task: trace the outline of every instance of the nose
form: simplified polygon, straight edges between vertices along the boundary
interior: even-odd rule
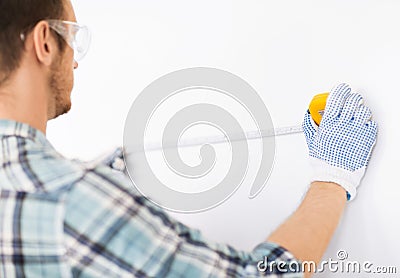
[[[73,66],[74,70],[78,68],[78,62],[74,60]]]

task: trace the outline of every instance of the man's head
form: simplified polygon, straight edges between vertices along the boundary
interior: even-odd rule
[[[33,88],[42,92],[42,101],[46,101],[47,119],[51,119],[69,111],[71,106],[70,95],[73,85],[73,70],[78,66],[74,59],[74,52],[61,35],[52,28],[47,20],[56,19],[75,22],[76,18],[70,0],[0,0],[0,97],[3,92],[18,94],[14,91],[20,91],[23,86],[28,90]]]

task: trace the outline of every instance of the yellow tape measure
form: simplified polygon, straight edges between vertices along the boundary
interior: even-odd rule
[[[224,135],[220,135],[216,136],[206,136],[202,137],[190,138],[185,140],[181,140],[178,146],[173,142],[162,145],[161,142],[146,143],[145,151],[153,151],[168,148],[187,147],[206,144],[212,144],[223,143],[227,142],[227,137]],[[234,141],[239,140],[247,140],[258,139],[263,137],[278,136],[298,133],[302,133],[303,129],[301,125],[297,125],[295,126],[279,127],[272,129],[268,130],[264,130],[250,131],[244,133],[244,137],[242,134],[231,134],[230,138],[231,137]],[[329,93],[322,93],[314,96],[309,105],[309,110],[312,118],[318,126],[321,122],[324,111]]]
[[[174,148],[187,147],[208,144],[215,144],[228,142],[227,135],[220,135],[218,136],[210,136],[191,138],[185,140],[181,140],[178,145],[174,142],[167,142],[165,145],[160,142],[148,143],[144,147],[144,151],[157,151],[168,148]],[[264,137],[277,136],[298,133],[302,133],[303,129],[301,125],[296,126],[280,127],[267,130],[263,130],[251,131],[243,133],[234,134],[230,134],[229,139],[230,137],[232,141],[258,139]],[[314,96],[309,105],[309,110],[312,118],[317,125],[319,125],[322,119],[329,93],[323,93]],[[253,185],[250,191],[249,197],[252,198],[256,196],[262,187]],[[129,155],[134,154],[135,151],[129,153]],[[141,147],[136,149],[142,151]]]
[[[322,118],[326,104],[329,93],[324,93],[316,95],[315,95],[311,101],[309,106],[309,110],[312,118],[317,125],[319,125],[322,119]]]

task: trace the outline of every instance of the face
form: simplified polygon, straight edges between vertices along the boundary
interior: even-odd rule
[[[67,44],[64,49],[59,54],[52,64],[49,79],[49,84],[51,92],[52,103],[54,103],[55,115],[52,115],[51,118],[55,118],[59,116],[68,112],[71,108],[71,92],[73,87],[74,79],[73,70],[77,68],[78,64],[74,60],[74,55],[73,51]],[[70,21],[76,22],[76,19],[72,5],[70,0],[66,0],[65,3],[65,20]]]

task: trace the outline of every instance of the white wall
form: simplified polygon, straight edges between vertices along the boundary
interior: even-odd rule
[[[348,82],[363,94],[380,126],[379,137],[371,162],[356,199],[348,205],[340,225],[324,257],[336,259],[336,252],[341,249],[348,251],[349,260],[370,261],[376,265],[397,265],[400,272],[400,223],[400,184],[398,180],[398,168],[400,164],[400,133],[397,122],[400,118],[399,100],[400,48],[400,2],[393,0],[266,1],[262,0],[244,1],[209,0],[201,1],[130,1],[116,0],[78,1],[74,0],[78,21],[88,25],[93,32],[92,48],[76,72],[72,112],[49,123],[48,137],[57,149],[67,156],[89,159],[115,146],[121,145],[125,118],[132,102],[141,90],[157,78],[172,71],[189,67],[206,66],[227,70],[245,79],[259,92],[268,108],[276,126],[299,124],[310,99],[314,94],[328,90],[338,82]],[[200,229],[211,239],[228,243],[238,248],[248,250],[261,241],[295,210],[307,186],[308,167],[306,146],[302,134],[277,138],[275,165],[267,186],[255,200],[246,198],[251,186],[251,176],[247,177],[239,191],[220,207],[198,214],[173,214],[180,220]],[[321,277],[344,277],[345,275],[324,273]],[[369,274],[368,277],[391,277],[387,275]]]

